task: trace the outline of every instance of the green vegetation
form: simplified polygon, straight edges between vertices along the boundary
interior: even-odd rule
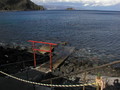
[[[33,3],[32,1],[28,0],[0,0],[0,10],[9,10],[7,11],[12,10],[43,10],[46,9],[42,6],[39,6]]]

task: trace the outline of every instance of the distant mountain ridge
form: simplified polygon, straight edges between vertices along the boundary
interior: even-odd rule
[[[12,10],[44,10],[46,9],[42,6],[39,6],[33,3],[32,1],[28,0],[0,0],[0,10],[9,10],[7,11]]]

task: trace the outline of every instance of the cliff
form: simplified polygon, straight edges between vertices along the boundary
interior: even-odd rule
[[[33,3],[32,1],[28,0],[0,0],[0,10],[9,10],[7,11],[12,10],[43,10],[46,9],[42,6],[39,6]]]

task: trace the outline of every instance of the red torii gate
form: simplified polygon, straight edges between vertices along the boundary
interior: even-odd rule
[[[28,40],[28,42],[32,42],[32,46],[34,58],[34,67],[36,67],[36,52],[34,51],[40,51],[49,52],[50,54],[50,68],[52,72],[52,46],[54,45],[58,45],[54,43],[51,43],[39,41]],[[50,50],[49,51],[45,50],[37,49],[35,47],[35,43],[37,43],[48,44],[50,46]]]

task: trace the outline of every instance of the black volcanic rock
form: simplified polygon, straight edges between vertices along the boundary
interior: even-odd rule
[[[21,10],[19,11],[24,10],[42,10],[46,9],[42,6],[39,6],[33,3],[32,1],[28,0],[0,0],[0,10],[9,10],[7,11],[12,10]]]

